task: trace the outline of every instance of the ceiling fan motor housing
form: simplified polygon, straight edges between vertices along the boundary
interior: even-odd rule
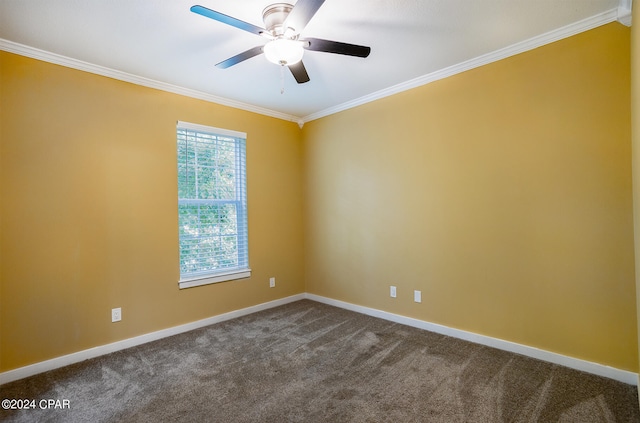
[[[247,32],[269,39],[266,44],[254,47],[216,64],[218,68],[226,69],[253,57],[264,54],[268,61],[283,67],[287,66],[296,80],[300,84],[305,83],[310,80],[302,60],[303,55],[306,50],[338,54],[366,58],[369,54],[372,48],[364,46],[316,38],[300,39],[300,34],[326,0],[297,0],[295,6],[288,3],[274,3],[265,8],[262,13],[265,27],[263,28],[200,5],[193,5],[190,10],[203,16]]]
[[[275,37],[281,36],[285,35],[286,30],[283,26],[284,23],[291,10],[293,9],[293,5],[286,3],[275,3],[265,8],[263,12],[263,19],[266,29]]]

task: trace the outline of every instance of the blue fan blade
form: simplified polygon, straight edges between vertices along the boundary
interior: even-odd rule
[[[266,30],[249,23],[243,21],[221,13],[207,8],[199,5],[194,5],[189,9],[193,12],[217,21],[224,23],[242,30],[250,32],[259,35],[266,32]]]
[[[258,46],[244,52],[223,61],[215,65],[216,67],[220,68],[225,69],[236,64],[260,54],[263,52],[263,46]]]

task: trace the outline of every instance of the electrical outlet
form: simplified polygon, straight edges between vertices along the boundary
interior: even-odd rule
[[[421,303],[421,291],[417,290],[414,290],[414,301],[417,303]]]
[[[390,297],[395,298],[396,298],[396,286],[390,286]]]
[[[122,320],[122,313],[121,308],[115,308],[113,309],[112,310],[112,322],[117,322]]]
[[[271,277],[269,280],[269,284],[270,288],[274,288],[276,284],[275,277]]]

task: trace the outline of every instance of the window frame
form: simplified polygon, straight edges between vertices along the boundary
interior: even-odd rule
[[[251,269],[249,265],[249,256],[247,198],[246,173],[246,133],[187,122],[178,121],[176,125],[176,162],[178,166],[179,138],[179,131],[183,130],[211,135],[229,137],[236,139],[234,146],[236,150],[235,157],[236,161],[235,172],[242,171],[242,175],[235,175],[236,181],[233,201],[227,200],[218,200],[222,204],[231,202],[242,205],[236,208],[236,219],[240,228],[242,218],[244,221],[244,237],[238,237],[238,251],[242,250],[246,251],[246,265],[230,269],[226,268],[219,271],[205,271],[183,275],[181,267],[181,252],[179,247],[178,255],[180,276],[178,283],[180,289],[193,287],[246,278],[251,277]],[[212,202],[211,199],[180,198],[180,190],[178,189],[177,197],[178,201],[178,212],[183,204]],[[181,246],[180,228],[180,214],[178,213],[178,245]],[[180,177],[180,171],[176,168],[178,184]],[[242,151],[242,156],[238,153]],[[239,164],[238,160],[243,160]],[[239,142],[243,143],[242,147]]]

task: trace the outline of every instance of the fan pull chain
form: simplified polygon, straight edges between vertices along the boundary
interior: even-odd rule
[[[280,69],[280,76],[281,88],[280,93],[283,94],[284,94],[285,89],[284,88],[284,75],[285,71],[284,70],[285,66],[281,64]]]

